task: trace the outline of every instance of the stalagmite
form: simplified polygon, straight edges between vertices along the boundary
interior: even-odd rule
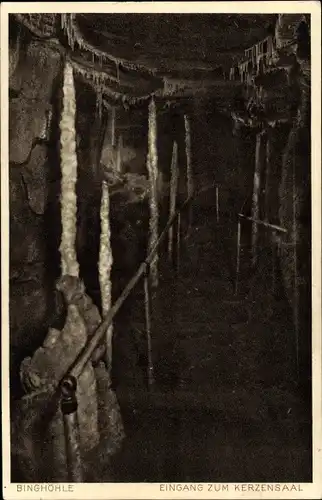
[[[101,227],[99,261],[99,278],[101,294],[102,316],[104,318],[111,308],[112,296],[111,271],[113,262],[113,260],[110,238],[111,236],[110,232],[109,213],[109,192],[107,183],[103,180],[102,189],[102,193],[100,213]],[[113,328],[111,324],[107,331],[106,338],[106,349],[107,365],[110,370],[112,363],[112,336]]]
[[[169,220],[175,214],[176,208],[177,189],[178,183],[178,149],[177,142],[174,142],[173,147],[171,167],[170,193],[170,201]],[[172,259],[173,245],[173,226],[171,226],[169,230],[168,251],[169,259]]]
[[[76,239],[76,228],[77,206],[76,192],[77,172],[76,137],[75,126],[76,104],[72,64],[66,62],[64,73],[63,96],[63,110],[60,125],[61,134],[60,138],[61,148],[61,212],[62,230],[60,250],[61,256],[61,269],[62,275],[78,276],[79,272],[75,245]]]
[[[158,238],[158,221],[159,215],[158,210],[157,187],[158,164],[157,145],[157,122],[156,105],[153,97],[149,105],[149,117],[148,148],[147,167],[150,183],[150,210],[149,233],[148,251],[150,252],[156,245]],[[158,284],[158,255],[157,252],[151,266],[151,285],[155,288]]]

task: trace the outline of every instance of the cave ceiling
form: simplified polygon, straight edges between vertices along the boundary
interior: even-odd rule
[[[276,15],[183,14],[25,14],[19,14],[15,17],[29,31],[38,38],[66,52],[72,61],[76,72],[92,84],[97,91],[102,93],[104,102],[124,102],[126,98],[131,104],[159,91],[164,95],[165,79],[179,81],[193,81],[195,89],[192,93],[204,88],[214,91],[218,96],[223,98],[229,84],[227,76],[230,67],[243,56],[245,49],[264,38],[274,26]],[[173,93],[177,98],[176,91],[169,86],[165,93],[169,98]]]
[[[91,45],[116,57],[140,63],[165,74],[178,74],[197,69],[211,70],[223,65],[230,67],[232,60],[241,56],[246,48],[252,45],[265,36],[275,17],[271,15],[251,15],[187,14],[174,15],[170,14],[133,14],[121,15],[117,14],[101,15],[94,14],[88,15],[78,14],[76,20],[81,31]]]

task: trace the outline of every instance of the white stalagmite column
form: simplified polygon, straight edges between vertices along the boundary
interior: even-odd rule
[[[79,265],[77,260],[76,247],[76,236],[77,204],[76,190],[77,172],[76,137],[75,126],[76,104],[73,70],[70,63],[66,62],[64,72],[63,95],[63,106],[62,115],[60,123],[61,165],[61,212],[62,230],[60,250],[61,256],[61,274],[78,277],[79,273]]]
[[[148,252],[150,252],[156,245],[158,238],[158,221],[159,217],[157,193],[158,160],[157,149],[157,122],[156,105],[153,97],[149,105],[148,141],[148,148],[147,167],[150,183],[150,215]],[[158,284],[158,254],[157,252],[151,264],[151,285],[155,288]]]
[[[178,160],[177,162],[178,154],[178,149],[177,142],[174,142],[173,146],[171,168],[170,192],[170,199],[169,220],[175,214],[176,208],[177,189],[178,183]],[[169,229],[168,250],[169,258],[172,259],[173,245],[173,225]]]
[[[103,180],[102,187],[102,192],[100,212],[101,230],[100,238],[99,261],[99,278],[101,295],[102,313],[103,318],[105,318],[111,307],[112,299],[112,293],[111,272],[113,261],[110,239],[111,235],[110,231],[109,210],[109,192],[107,183]],[[111,324],[106,333],[106,355],[108,368],[110,371],[112,364],[112,338],[113,328]]]

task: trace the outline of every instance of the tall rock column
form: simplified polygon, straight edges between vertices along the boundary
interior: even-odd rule
[[[297,88],[299,97],[297,111],[292,121],[292,126],[284,153],[282,171],[282,179],[280,187],[280,216],[281,224],[288,229],[288,235],[282,246],[281,262],[285,288],[292,308],[295,329],[294,348],[299,381],[309,381],[311,369],[310,353],[311,349],[311,190],[311,172],[310,157],[311,153],[310,120],[310,67],[309,50],[303,50],[303,40],[298,40],[293,46],[293,53],[296,58],[294,65],[294,84]],[[303,21],[298,20],[298,29],[303,25]]]

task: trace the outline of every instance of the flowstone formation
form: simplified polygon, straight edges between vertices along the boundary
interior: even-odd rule
[[[62,416],[59,405],[58,389],[59,383],[101,321],[99,312],[85,292],[84,287],[78,278],[64,277],[57,284],[57,288],[63,293],[67,308],[67,316],[64,328],[60,331],[51,327],[43,344],[31,357],[25,358],[21,365],[20,376],[26,394],[15,407],[16,417],[12,434],[13,455],[20,468],[21,480],[30,481],[37,480],[62,482],[68,480],[66,467],[65,440]],[[124,432],[118,405],[105,364],[94,356],[92,361],[88,363],[78,380],[77,394],[81,452],[83,457],[85,475],[90,472],[89,457],[102,440],[105,446],[104,453],[107,459],[118,450],[124,437]]]

